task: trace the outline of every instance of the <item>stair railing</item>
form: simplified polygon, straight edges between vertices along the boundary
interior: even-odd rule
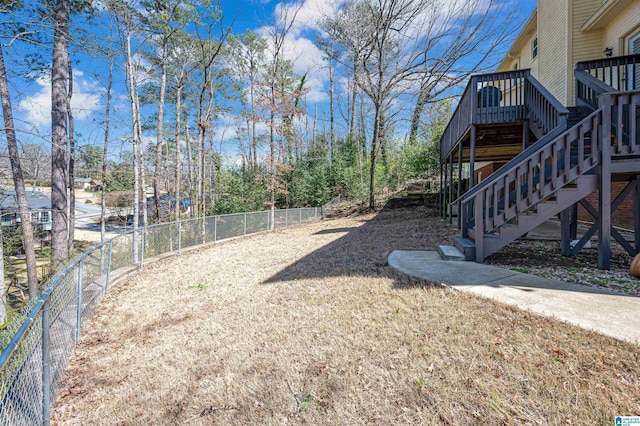
[[[467,229],[472,225],[473,209],[473,201],[465,206],[460,205],[462,200],[469,200],[478,192],[492,183],[502,169],[513,167],[517,165],[531,154],[550,142],[557,136],[566,130],[569,111],[534,78],[527,73],[524,80],[523,103],[528,106],[526,113],[528,117],[536,121],[538,127],[546,133],[543,137],[527,148],[504,165],[496,172],[451,203],[458,205],[462,215],[461,225],[463,237],[467,237]],[[465,221],[465,213],[469,219]]]
[[[627,91],[640,90],[640,54],[629,55],[579,62],[576,65],[574,72],[576,79],[576,98],[578,106],[586,106],[590,107],[594,110],[598,108],[598,97],[605,93],[620,91]]]
[[[545,135],[556,129],[566,129],[567,121],[569,114],[569,110],[562,105],[548,90],[531,75],[526,77],[525,92],[525,104],[527,108],[529,119],[535,123],[542,131]]]
[[[535,205],[553,195],[556,191],[598,164],[598,149],[600,142],[599,127],[602,123],[602,109],[598,109],[572,128],[557,136],[543,138],[492,174],[491,178],[482,182],[473,193],[465,194],[462,201],[463,223],[463,236],[467,236],[469,227],[475,227],[476,255],[479,260],[483,258],[483,239],[485,235],[496,231],[500,226],[514,219],[520,214],[535,207]]]
[[[626,92],[606,93],[599,97],[599,108],[570,129],[552,138],[543,138],[499,169],[489,178],[464,195],[462,201],[463,237],[468,236],[469,227],[473,226],[476,245],[476,259],[483,259],[483,240],[485,235],[493,233],[506,223],[516,219],[518,215],[528,211],[534,213],[537,204],[554,196],[558,190],[600,164],[601,158],[615,156],[640,155],[640,90]]]

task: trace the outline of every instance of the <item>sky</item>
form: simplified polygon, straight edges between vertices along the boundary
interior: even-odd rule
[[[318,109],[321,121],[326,114],[328,99],[328,75],[323,65],[322,54],[314,44],[313,40],[319,28],[319,21],[325,16],[332,16],[345,0],[304,0],[297,16],[297,22],[285,43],[285,57],[293,61],[295,73],[308,75],[306,100],[307,119]],[[79,144],[102,145],[103,132],[102,127],[105,103],[106,65],[72,48],[73,56],[74,89],[72,103]],[[51,120],[50,111],[50,84],[47,74],[29,81],[10,76],[15,118],[20,131],[19,136],[22,143],[46,143],[50,133]],[[295,6],[292,2],[281,2],[266,0],[240,0],[236,1],[222,0],[225,25],[233,25],[233,32],[237,34],[250,30],[265,35],[277,11]],[[113,154],[131,149],[128,143],[122,141],[123,137],[130,133],[130,107],[122,72],[117,72],[114,85],[112,135],[110,149]],[[219,145],[232,161],[237,154],[237,143],[235,139],[235,126],[233,117],[223,114],[215,124],[214,140],[220,139]],[[509,2],[516,11],[521,26],[535,7],[535,0],[500,0]],[[12,63],[24,62],[24,52],[20,46],[12,46],[5,49],[5,59],[10,69]],[[97,36],[106,36],[108,29],[97,26],[90,29]],[[150,144],[155,138],[151,131],[145,138]],[[504,50],[509,47],[516,31],[510,40],[504,40]]]

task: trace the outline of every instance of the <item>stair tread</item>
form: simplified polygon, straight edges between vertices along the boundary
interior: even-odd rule
[[[446,245],[438,245],[438,251],[443,260],[454,261],[464,261],[465,257],[463,253],[454,246]]]

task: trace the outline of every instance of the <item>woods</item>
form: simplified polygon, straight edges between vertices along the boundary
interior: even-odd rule
[[[375,208],[378,195],[395,190],[409,179],[438,177],[439,140],[461,86],[470,74],[492,67],[498,57],[497,44],[510,34],[515,18],[502,1],[358,0],[318,6],[314,1],[277,3],[259,25],[248,27],[241,12],[208,0],[143,1],[123,0],[84,1],[58,0],[51,2],[2,3],[6,18],[0,35],[7,72],[0,73],[4,121],[3,135],[10,153],[15,191],[24,191],[24,178],[51,186],[52,231],[51,250],[53,271],[65,263],[71,254],[74,228],[73,177],[91,178],[101,183],[101,192],[124,189],[133,191],[133,229],[150,223],[211,214],[318,205],[339,194]],[[50,105],[42,105],[41,123],[30,119],[36,108],[24,101],[32,98],[34,85],[50,95]],[[24,221],[24,251],[34,245]],[[21,118],[17,126],[12,125],[11,114],[16,105]],[[103,195],[101,225],[104,239],[105,207]],[[20,93],[9,94],[8,87],[16,87]]]

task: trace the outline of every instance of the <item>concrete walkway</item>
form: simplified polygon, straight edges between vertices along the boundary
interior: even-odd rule
[[[470,292],[547,316],[552,317],[620,339],[634,343],[640,343],[640,298],[593,287],[585,286],[552,279],[548,279],[492,266],[468,262],[442,261],[437,251],[409,251],[397,250],[390,253],[387,263],[398,271],[433,282],[441,283],[456,289]]]

